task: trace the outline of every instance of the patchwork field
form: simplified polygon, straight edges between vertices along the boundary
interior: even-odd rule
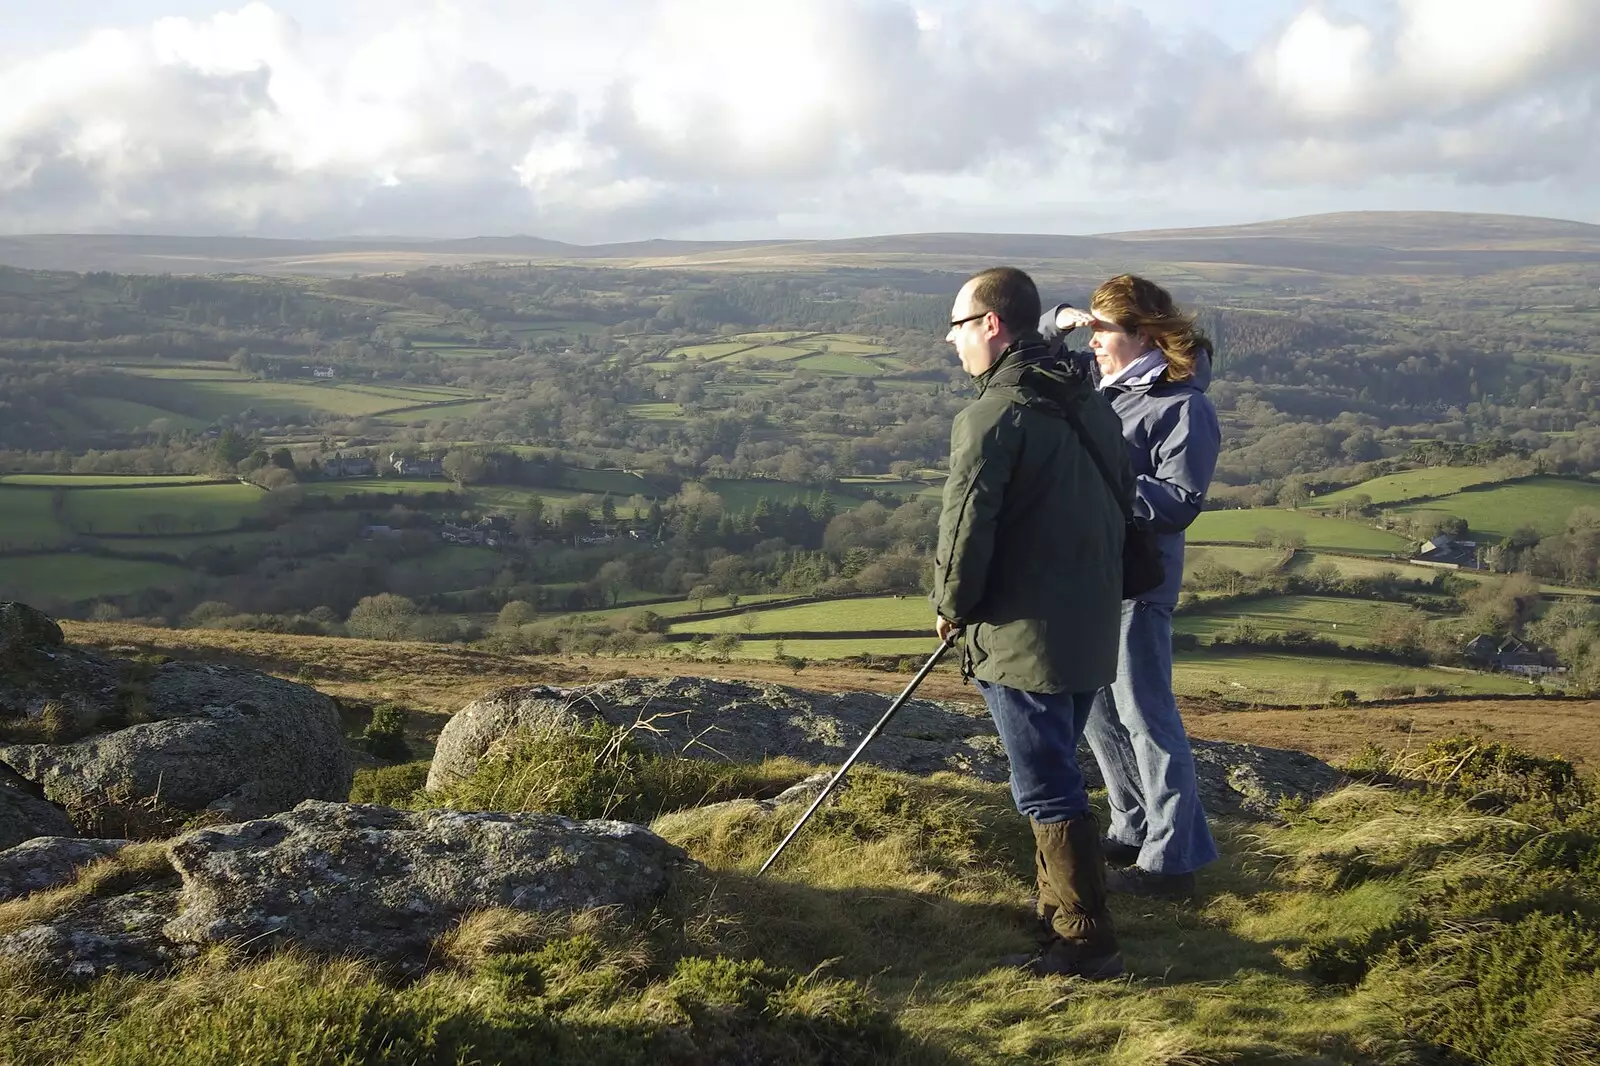
[[[1387,615],[1408,609],[1400,605],[1377,601],[1318,596],[1282,596],[1231,604],[1216,612],[1185,612],[1174,617],[1174,631],[1194,635],[1208,642],[1231,631],[1241,622],[1249,624],[1265,636],[1276,636],[1296,630],[1308,630],[1318,637],[1344,644],[1364,644],[1370,641]]]
[[[232,479],[221,479],[208,475],[163,474],[155,475],[37,474],[22,474],[0,475],[0,485],[35,486],[58,487],[68,489],[103,487],[125,487],[159,485],[193,484],[219,481],[231,483]]]
[[[230,483],[169,486],[156,485],[137,489],[94,488],[71,491],[66,495],[64,512],[69,526],[84,533],[98,535],[211,532],[236,528],[243,519],[257,513],[265,493],[253,485]]]
[[[1505,538],[1521,526],[1530,525],[1544,535],[1558,533],[1563,529],[1571,512],[1580,507],[1600,508],[1600,482],[1573,478],[1541,477],[1464,491],[1422,504],[1394,507],[1396,513],[1417,516],[1428,514],[1449,515],[1465,519],[1472,534],[1493,539]]]
[[[1318,510],[1329,509],[1362,495],[1369,497],[1372,503],[1380,505],[1425,497],[1446,495],[1471,486],[1495,482],[1503,479],[1503,472],[1491,467],[1432,467],[1405,471],[1380,477],[1315,498],[1305,506]]]
[[[932,609],[922,596],[886,597],[843,599],[757,610],[706,622],[684,621],[673,626],[671,632],[692,632],[707,633],[726,632],[760,634],[786,632],[803,632],[825,634],[836,632],[905,630],[913,632],[932,631]]]
[[[118,596],[155,588],[177,588],[195,579],[194,574],[180,566],[155,562],[113,559],[81,554],[60,554],[0,558],[0,601],[15,600],[38,606],[53,604],[67,605],[106,596]]]
[[[1410,667],[1387,663],[1329,657],[1298,657],[1284,653],[1264,651],[1222,655],[1212,651],[1178,652],[1174,665],[1174,688],[1180,695],[1260,702],[1266,704],[1301,704],[1326,702],[1336,691],[1352,690],[1366,700],[1397,689],[1436,688],[1447,694],[1466,695],[1528,692],[1529,683],[1512,675],[1478,673],[1434,667]]]
[[[1241,547],[1222,545],[1191,545],[1186,548],[1184,560],[1186,576],[1194,573],[1197,568],[1208,564],[1225,566],[1247,576],[1253,576],[1265,573],[1278,567],[1284,560],[1287,553],[1282,550],[1271,548]]]
[[[1253,544],[1261,531],[1271,534],[1297,534],[1305,538],[1305,546],[1373,555],[1409,554],[1413,544],[1400,536],[1353,521],[1327,517],[1310,512],[1270,508],[1204,511],[1187,530],[1190,543],[1222,543]]]

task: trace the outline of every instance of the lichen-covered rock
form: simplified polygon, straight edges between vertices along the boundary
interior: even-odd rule
[[[675,871],[692,863],[679,849],[639,825],[604,820],[578,821],[547,814],[448,811],[405,812],[383,807],[309,801],[274,818],[191,832],[171,843],[169,857],[184,879],[179,914],[163,930],[169,941],[197,945],[236,941],[265,947],[289,944],[326,955],[360,955],[413,971],[423,966],[431,941],[473,910],[502,907],[533,911],[580,910],[607,906],[646,907],[663,893]]]
[[[75,834],[75,829],[61,809],[40,796],[40,789],[0,764],[0,849],[7,849],[39,836],[70,836]]]
[[[751,762],[781,754],[829,766],[842,762],[887,709],[891,697],[865,692],[823,693],[774,684],[679,677],[660,680],[629,678],[568,690],[541,685],[501,690],[465,706],[443,728],[428,778],[428,789],[440,789],[471,774],[493,743],[517,731],[569,730],[599,722],[621,729],[646,720],[649,726],[632,730],[632,740],[649,750],[704,759]],[[1010,774],[1005,752],[982,705],[913,698],[862,755],[861,763],[912,773],[952,770],[997,783]],[[1273,819],[1281,801],[1292,796],[1313,797],[1335,788],[1342,775],[1325,763],[1305,753],[1240,744],[1192,740],[1202,801],[1211,814]],[[1090,789],[1105,787],[1091,751],[1085,744],[1077,755]]]
[[[313,689],[249,670],[209,664],[169,662],[150,670],[141,688],[143,722],[67,744],[32,743],[0,746],[0,761],[43,788],[47,798],[64,809],[78,831],[103,836],[149,837],[169,834],[197,813],[223,823],[284,811],[305,798],[341,800],[348,795],[353,769],[334,703]]]
[[[469,704],[448,721],[438,740],[427,787],[437,790],[471,774],[490,745],[517,730],[541,731],[570,729],[600,721],[623,729],[643,721],[649,725],[632,731],[634,742],[664,754],[737,762],[758,762],[769,756],[785,755],[819,763],[840,763],[888,708],[890,696],[865,692],[821,693],[779,685],[689,677],[664,679],[624,678],[568,691],[542,686],[505,689]],[[991,781],[1004,781],[1009,773],[1005,755],[987,714],[979,708],[912,698],[861,757],[864,763],[918,774],[950,769]]]
[[[0,602],[0,661],[41,648],[60,646],[64,643],[64,635],[55,621],[28,605],[12,601]]]
[[[172,918],[178,901],[177,887],[163,885],[105,898],[83,901],[46,920],[0,937],[0,956],[35,966],[43,973],[83,981],[111,973],[152,974],[199,952],[193,945],[174,944],[163,935],[162,929]]]
[[[39,836],[0,852],[0,901],[24,896],[73,881],[80,868],[100,859],[115,855],[130,842],[118,839],[92,839],[57,836]]]

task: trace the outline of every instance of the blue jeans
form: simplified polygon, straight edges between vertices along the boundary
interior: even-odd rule
[[[1076,762],[1078,744],[1095,698],[1095,692],[1050,694],[1034,693],[976,680],[1010,761],[1010,786],[1019,813],[1045,824],[1068,821],[1089,812],[1086,785]]]
[[[1085,734],[1106,782],[1111,818],[1108,839],[1140,849],[1138,865],[1149,872],[1168,874],[1190,873],[1218,858],[1200,799],[1193,756],[1172,690],[1171,607],[1131,600],[1123,602],[1118,672],[1111,686],[1098,692]]]

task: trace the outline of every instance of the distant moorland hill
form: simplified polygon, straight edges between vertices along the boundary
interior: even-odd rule
[[[0,237],[0,264],[35,269],[137,273],[236,273],[341,275],[408,270],[429,266],[488,262],[589,263],[610,265],[793,267],[807,265],[918,265],[956,269],[977,260],[1005,259],[1023,262],[1208,263],[1344,274],[1481,272],[1575,262],[1600,263],[1600,225],[1534,217],[1437,212],[1343,212],[1233,226],[1142,231],[1081,236],[1021,234],[926,233],[825,240],[694,241],[656,240],[581,246],[527,235],[437,240],[406,238],[275,239],[248,237],[47,234]]]

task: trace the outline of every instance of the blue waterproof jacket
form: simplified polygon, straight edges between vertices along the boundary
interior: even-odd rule
[[[1136,479],[1135,513],[1150,519],[1157,534],[1165,573],[1164,584],[1138,597],[1141,601],[1169,606],[1176,605],[1183,574],[1185,530],[1201,512],[1220,452],[1221,432],[1215,408],[1205,394],[1213,375],[1209,357],[1201,357],[1190,380],[1173,382],[1165,369],[1113,384],[1102,390],[1120,419]],[[1040,333],[1061,358],[1087,363],[1089,372],[1099,377],[1092,352],[1066,350],[1064,333],[1054,322],[1061,305],[1046,312],[1040,320]]]

